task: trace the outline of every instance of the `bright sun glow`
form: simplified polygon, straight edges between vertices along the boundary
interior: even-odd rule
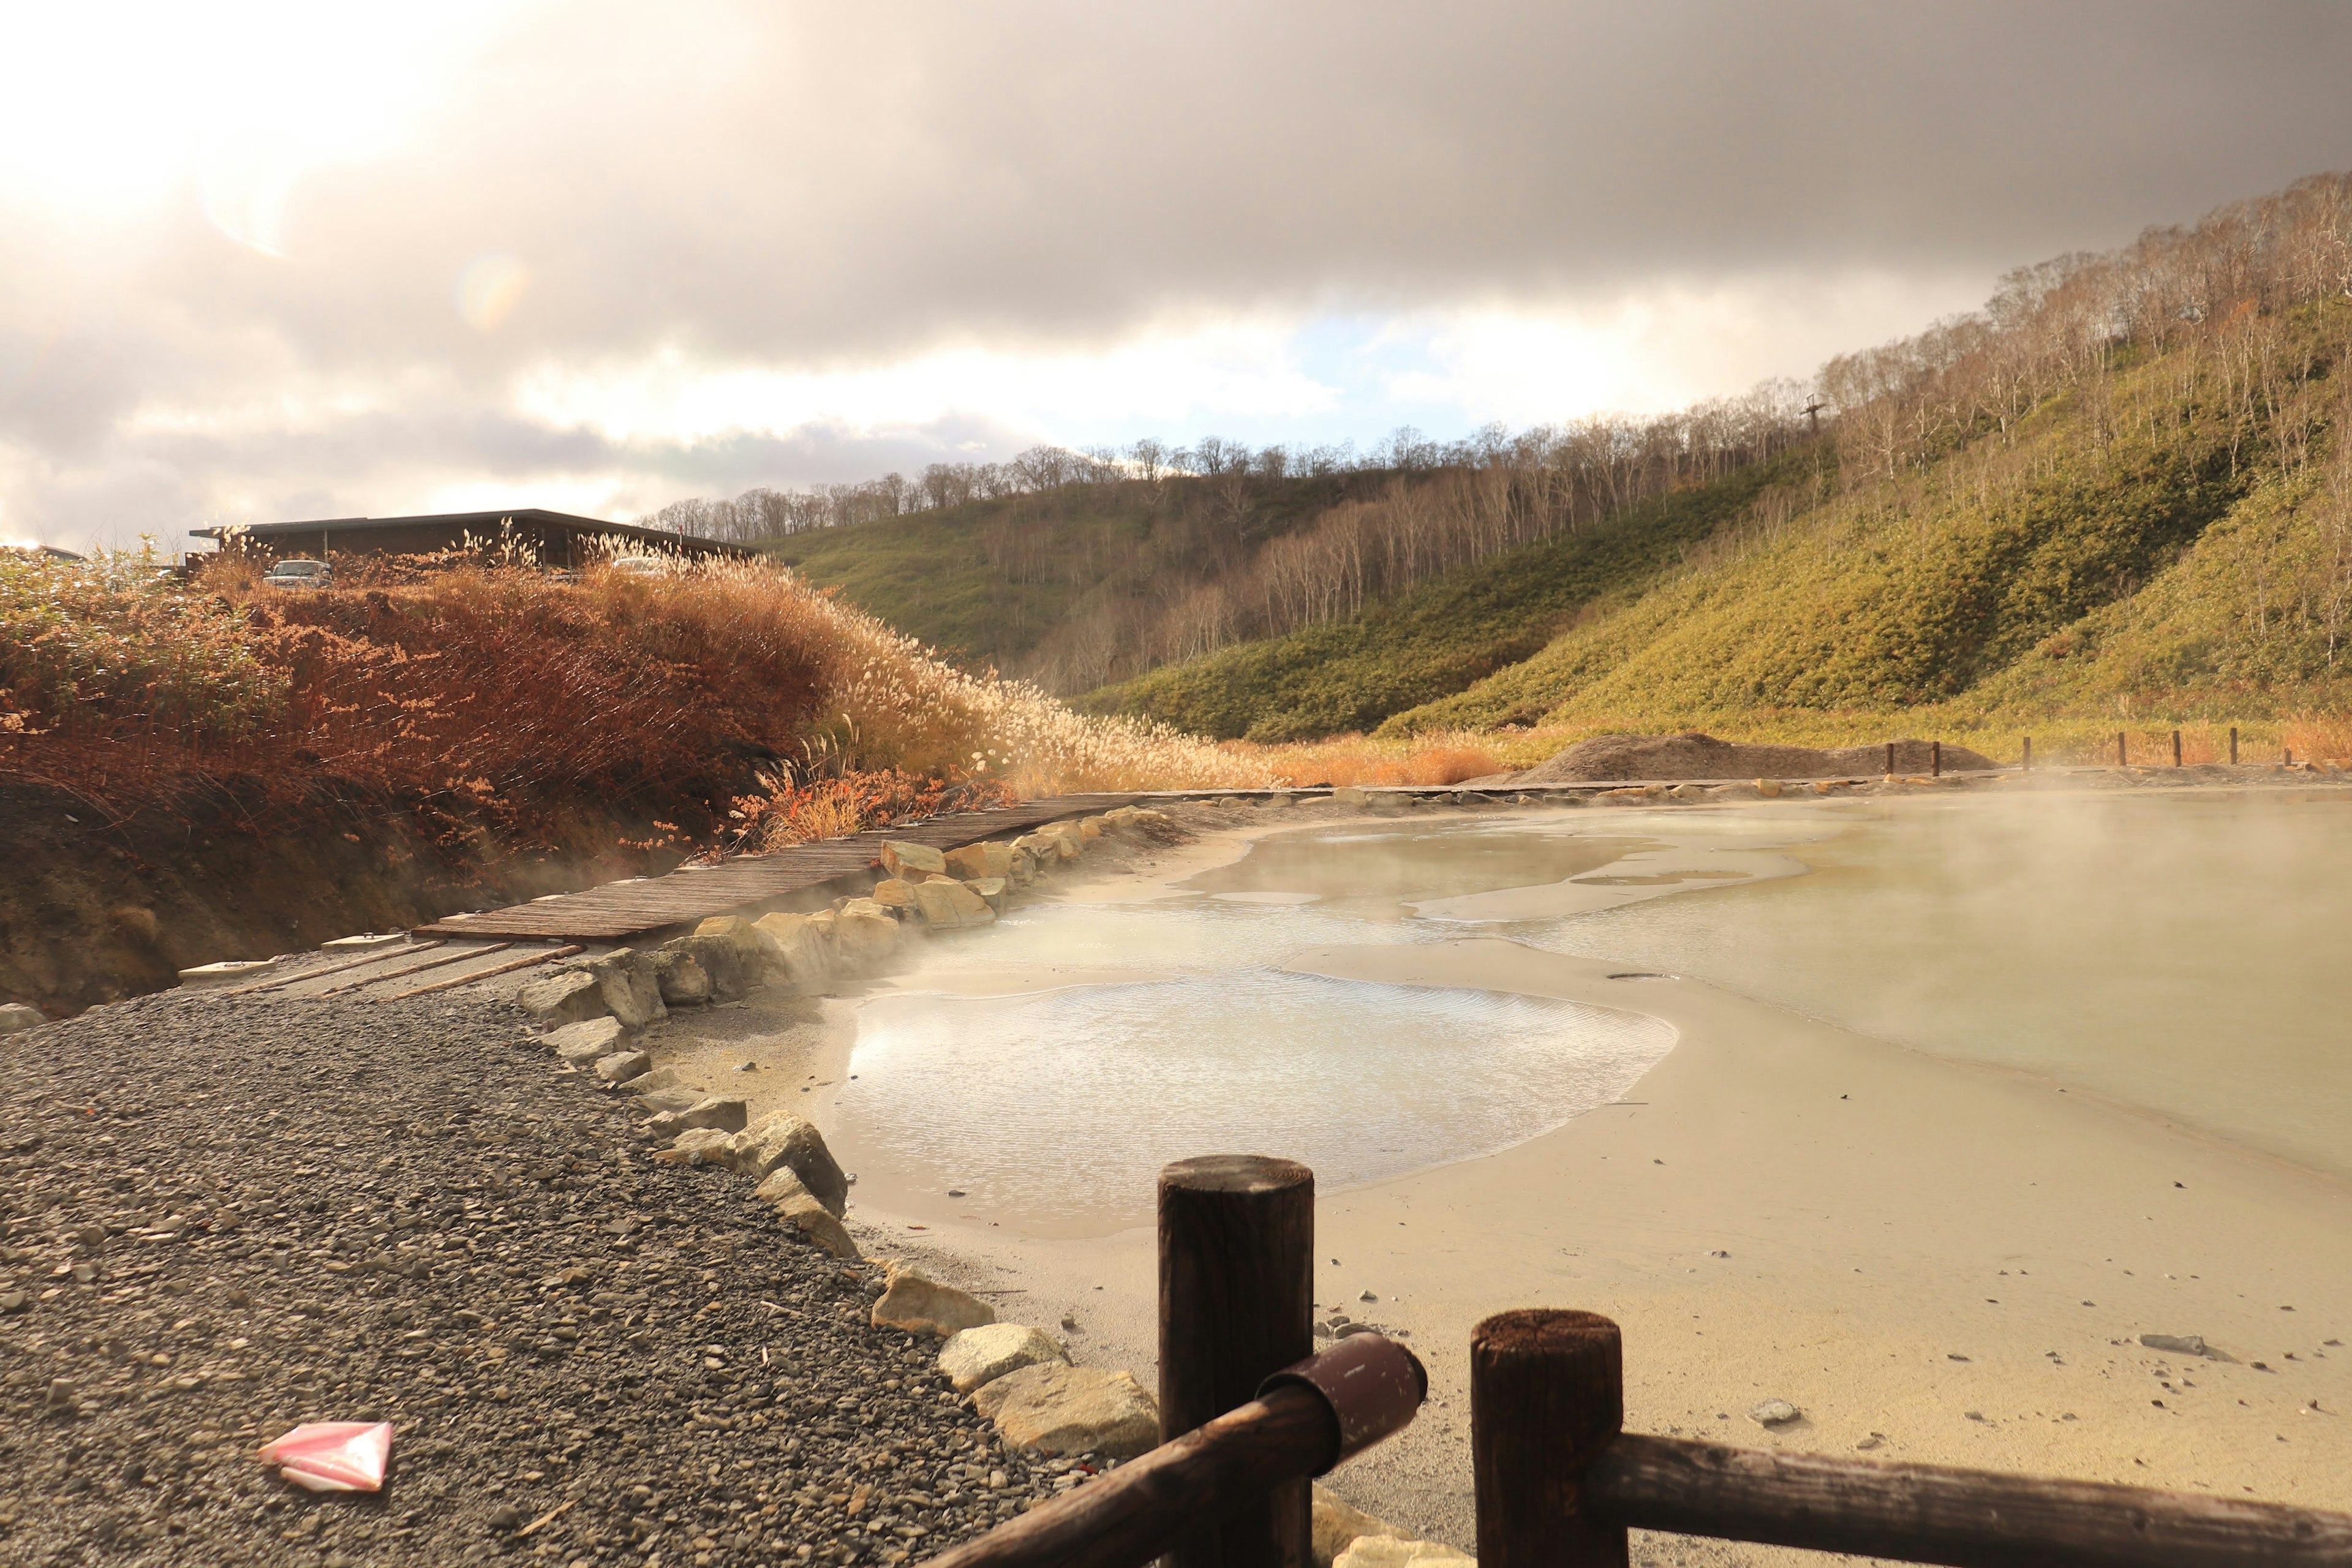
[[[0,184],[46,204],[115,218],[193,195],[222,233],[263,253],[283,254],[289,238],[289,204],[303,175],[334,163],[390,153],[415,134],[437,106],[457,64],[522,16],[525,5],[415,0],[394,9],[230,0],[207,5],[13,5],[0,27],[0,139],[15,152],[0,169]]]

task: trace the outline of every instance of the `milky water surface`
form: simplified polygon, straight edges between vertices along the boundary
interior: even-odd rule
[[[1906,1046],[2042,1072],[2312,1166],[2352,1174],[2352,1062],[2343,933],[2352,927],[2352,803],[2333,795],[2173,794],[2004,798],[1979,794],[1839,803],[1351,821],[1276,834],[1168,899],[1032,905],[986,931],[942,942],[908,987],[866,1002],[835,1140],[866,1173],[868,1202],[960,1191],[971,1208],[1044,1233],[1094,1234],[1148,1217],[1151,1174],[1169,1158],[1243,1149],[1306,1159],[1328,1189],[1496,1151],[1617,1098],[1673,1046],[1671,1027],[1637,1013],[1496,994],[1331,980],[1285,972],[1292,953],[1330,944],[1413,944],[1476,933],[1693,977]]]

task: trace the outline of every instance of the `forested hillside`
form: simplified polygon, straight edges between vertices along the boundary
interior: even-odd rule
[[[1523,722],[1708,721],[1769,710],[1878,711],[1934,705],[1959,718],[2107,714],[2119,718],[2260,716],[2343,708],[2352,565],[2352,249],[2343,238],[2352,190],[2333,176],[2220,213],[2193,230],[2157,232],[2114,257],[2077,258],[2021,276],[1983,316],[1828,367],[1824,389],[1838,400],[1839,483],[1814,507],[1732,530],[1635,603],[1567,630],[1533,658],[1388,721],[1398,731]]]
[[[778,557],[959,659],[1029,677],[1095,710],[1152,718],[1213,736],[1280,742],[1384,725],[1390,733],[1528,724],[1599,728],[1929,710],[1958,724],[2010,716],[2278,715],[2342,709],[2352,578],[2352,178],[2328,174],[2101,256],[2074,255],[2013,272],[1981,312],[1825,365],[1809,392],[1789,383],[1659,419],[1594,419],[1436,447],[1403,431],[1371,456],[1140,442],[1125,454],[1038,451],[1000,468],[948,468],[796,500],[766,492],[700,506],[706,529],[772,539]]]
[[[1367,615],[1174,667],[1087,698],[1089,706],[1161,716],[1213,733],[1282,738],[1382,722],[1390,734],[1537,724],[1580,729],[1759,724],[1769,716],[1930,710],[1958,725],[2030,717],[2259,717],[2342,710],[2352,625],[2352,186],[2329,175],[2102,257],[2073,257],[2014,274],[1983,313],[1824,367],[1822,446],[1626,512],[1611,531],[1554,541],[1438,578]],[[1528,658],[1494,668],[1524,628],[1550,614],[1552,637]]]
[[[1660,498],[1729,477],[1804,438],[1807,426],[1794,385],[1779,385],[1650,419],[1602,417],[1514,433],[1496,426],[1444,447],[1402,429],[1374,451],[1252,449],[1215,438],[1181,449],[1144,439],[1120,454],[1036,450],[1008,465],[934,465],[917,485],[898,478],[821,492],[753,491],[730,501],[683,502],[645,521],[762,543],[777,559],[968,666],[995,668],[1065,694],[1092,689],[1234,645],[1358,617],[1426,582],[1542,541],[1594,531]],[[1496,666],[1491,657],[1461,668],[1448,690]],[[1509,658],[1540,645],[1523,626]]]

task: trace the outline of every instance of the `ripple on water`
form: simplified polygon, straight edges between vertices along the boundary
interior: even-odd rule
[[[1102,1231],[1149,1217],[1154,1174],[1169,1160],[1214,1151],[1274,1153],[1306,1161],[1326,1190],[1500,1150],[1619,1096],[1673,1047],[1674,1028],[1651,1016],[1554,1000],[1485,992],[1369,984],[1259,969],[994,997],[916,993],[882,995],[860,1009],[855,1072],[835,1111],[845,1152],[901,1192],[960,1190],[991,1216],[1066,1233]]]

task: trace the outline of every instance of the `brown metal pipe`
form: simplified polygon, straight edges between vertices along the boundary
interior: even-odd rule
[[[1962,1468],[1744,1449],[1696,1441],[1629,1434],[1618,1436],[1581,1474],[1581,1495],[1591,1509],[1618,1525],[1960,1568],[2344,1568],[2352,1563],[2352,1515],[2103,1483],[2034,1478]]]

